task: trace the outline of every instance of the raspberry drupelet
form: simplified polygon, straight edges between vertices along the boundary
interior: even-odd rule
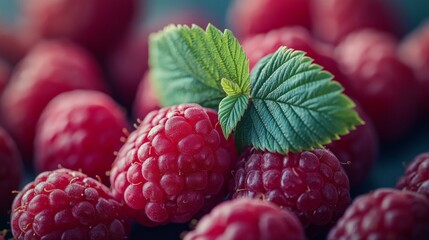
[[[112,168],[110,178],[114,194],[117,198],[122,199],[129,208],[130,214],[142,224],[151,226],[163,224],[170,222],[185,222],[190,220],[202,209],[206,210],[218,202],[227,192],[226,185],[236,153],[232,139],[225,140],[218,123],[217,114],[214,110],[204,108],[196,104],[183,104],[178,106],[167,107],[149,113],[137,129],[130,134],[126,142],[120,150]]]
[[[11,223],[12,232],[15,239],[108,239],[112,240],[126,239],[129,228],[129,223],[122,204],[116,201],[110,193],[108,188],[102,184],[97,180],[88,177],[83,173],[63,168],[50,172],[44,172],[38,175],[34,181],[26,185],[22,191],[16,196],[12,206]]]

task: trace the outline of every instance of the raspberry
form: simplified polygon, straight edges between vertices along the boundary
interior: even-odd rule
[[[68,42],[48,41],[37,44],[31,51],[22,61],[18,67],[13,73],[10,82],[4,90],[3,94],[0,100],[0,115],[5,127],[11,134],[15,140],[25,161],[30,161],[33,151],[33,144],[36,125],[39,117],[43,109],[52,98],[63,92],[78,89],[89,89],[105,91],[105,86],[102,80],[100,71],[94,60],[81,48]]]
[[[262,198],[274,203],[283,208],[289,209],[296,214],[305,228],[308,234],[318,234],[330,225],[334,223],[342,214],[351,200],[350,198],[348,177],[342,168],[337,158],[328,150],[318,149],[311,151],[305,151],[298,153],[289,153],[284,155],[256,150],[252,148],[245,151],[242,155],[235,171],[235,184],[233,198],[245,197],[256,198]]]
[[[26,185],[22,191],[16,196],[12,206],[11,223],[12,233],[16,239],[126,239],[129,228],[129,223],[122,205],[115,200],[111,195],[108,188],[96,180],[87,176],[83,173],[62,168],[51,172],[44,172],[38,175],[34,181]]]
[[[405,27],[401,25],[398,8],[397,10],[393,5],[391,1],[379,0],[325,0],[323,1],[312,1],[311,9],[312,11],[313,29],[316,36],[325,41],[336,44],[338,43],[349,34],[355,31],[366,28],[371,28],[399,35]]]
[[[235,0],[229,10],[228,19],[235,33],[240,37],[246,37],[261,33],[265,33],[271,30],[289,26],[299,25],[310,29],[311,22],[310,7],[310,0],[263,0],[265,1],[257,0]]]
[[[160,104],[158,99],[152,87],[152,85],[150,81],[150,74],[146,73],[144,77],[139,84],[137,92],[133,110],[134,114],[135,117],[139,119],[143,119],[148,113],[154,110],[158,110],[160,108]]]
[[[141,223],[145,225],[158,225],[170,222],[186,222],[201,210],[217,203],[226,191],[226,186],[235,155],[232,139],[226,141],[223,137],[218,121],[216,112],[202,107],[196,104],[184,104],[176,106],[168,107],[149,113],[138,128],[130,134],[126,142],[121,148],[112,168],[110,179],[114,195],[124,201],[130,209],[130,213]]]
[[[359,196],[346,211],[343,217],[339,220],[337,224],[329,233],[328,240],[345,239],[426,239],[429,233],[429,201],[423,197],[415,193],[406,191],[401,191],[393,189],[379,189],[371,193]]]
[[[23,1],[23,23],[26,28],[42,38],[64,38],[69,39],[89,49],[98,54],[103,54],[119,42],[130,27],[137,9],[139,3],[144,1],[134,0],[124,0],[119,2],[115,0],[83,0],[79,1],[71,0],[61,0],[57,1],[41,0],[37,1],[29,0]]]
[[[354,187],[362,183],[370,173],[373,166],[378,157],[379,148],[378,139],[375,129],[371,121],[365,112],[358,106],[356,109],[360,117],[365,121],[364,125],[359,126],[348,134],[343,136],[339,139],[325,146],[336,156],[337,156],[348,176],[351,187]]]
[[[59,165],[74,170],[81,170],[90,177],[100,176],[105,184],[110,183],[106,173],[110,168],[115,158],[114,151],[118,151],[122,144],[120,139],[123,135],[123,129],[128,127],[127,120],[125,115],[117,104],[108,96],[99,92],[87,90],[76,90],[63,93],[51,100],[42,113],[38,123],[35,139],[35,166],[40,171],[56,170]]]
[[[407,167],[404,175],[398,181],[396,186],[398,189],[407,190],[420,193],[424,195],[429,199],[429,153],[422,153],[415,158]]]
[[[0,173],[0,195],[3,197],[0,197],[0,219],[7,214],[10,209],[13,199],[12,191],[18,189],[23,175],[21,158],[16,146],[11,137],[0,127],[0,166],[1,164]]]
[[[418,81],[422,103],[423,107],[425,107],[426,111],[429,111],[429,17],[422,25],[413,32],[406,37],[404,41],[400,44],[399,49],[400,56],[404,63],[405,63],[412,68],[415,74]]]
[[[351,92],[351,87],[348,86],[348,82],[344,74],[340,71],[337,62],[333,59],[334,50],[330,47],[319,42],[311,36],[309,30],[298,26],[286,27],[280,29],[272,30],[268,33],[255,35],[255,36],[246,38],[243,42],[243,48],[249,59],[249,65],[251,70],[257,63],[257,62],[267,55],[274,53],[279,47],[284,46],[297,50],[305,51],[308,56],[314,59],[314,62],[322,66],[334,75],[334,79],[340,82],[345,88],[347,95],[353,95]]]
[[[349,35],[337,48],[337,53],[340,65],[349,79],[355,97],[372,120],[379,135],[381,141],[385,142],[398,140],[402,136],[406,134],[412,128],[417,117],[418,109],[418,99],[416,98],[418,89],[412,70],[400,61],[396,54],[397,48],[397,42],[392,36],[373,30],[361,30]]]
[[[281,240],[285,239],[296,240],[305,240],[304,230],[296,216],[287,210],[283,211],[275,205],[265,201],[246,199],[237,199],[224,202],[215,207],[210,214],[206,215],[197,225],[195,230],[185,235],[184,240],[203,239],[247,239]]]

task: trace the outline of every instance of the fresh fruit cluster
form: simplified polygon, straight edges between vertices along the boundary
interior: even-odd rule
[[[29,239],[139,239],[145,237],[164,239],[167,232],[179,238],[178,225],[184,239],[337,239],[424,239],[429,233],[429,153],[419,155],[410,164],[394,189],[367,189],[368,177],[378,158],[379,144],[400,143],[415,126],[422,109],[428,109],[429,83],[429,26],[426,22],[403,40],[398,38],[403,32],[398,12],[383,0],[236,0],[231,3],[228,20],[234,30],[219,31],[199,10],[187,10],[138,28],[133,25],[141,0],[58,0],[24,0],[18,26],[0,26],[0,179],[0,238]],[[19,184],[25,174],[25,186]],[[135,129],[127,128],[133,122]]]

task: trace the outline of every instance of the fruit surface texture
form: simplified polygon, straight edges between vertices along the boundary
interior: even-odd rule
[[[217,203],[226,192],[226,185],[235,155],[233,145],[224,139],[217,120],[217,112],[207,109],[195,104],[183,104],[178,106],[167,107],[149,113],[137,129],[131,133],[126,142],[122,147],[113,165],[110,178],[114,195],[123,200],[130,209],[130,213],[141,223],[145,225],[157,225],[169,222],[186,222],[202,209]]]

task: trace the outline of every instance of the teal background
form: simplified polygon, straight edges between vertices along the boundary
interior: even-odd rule
[[[143,3],[144,1],[146,4],[142,9],[145,13],[149,21],[159,15],[166,14],[171,10],[179,8],[194,7],[200,8],[208,13],[216,19],[218,19],[220,24],[225,24],[226,9],[232,0],[145,0],[139,0]],[[398,5],[400,10],[406,14],[403,16],[404,24],[408,29],[411,29],[419,24],[425,17],[429,16],[429,0],[385,0],[388,2]],[[0,0],[0,19],[5,19],[11,21],[15,19],[19,6],[19,0]]]

